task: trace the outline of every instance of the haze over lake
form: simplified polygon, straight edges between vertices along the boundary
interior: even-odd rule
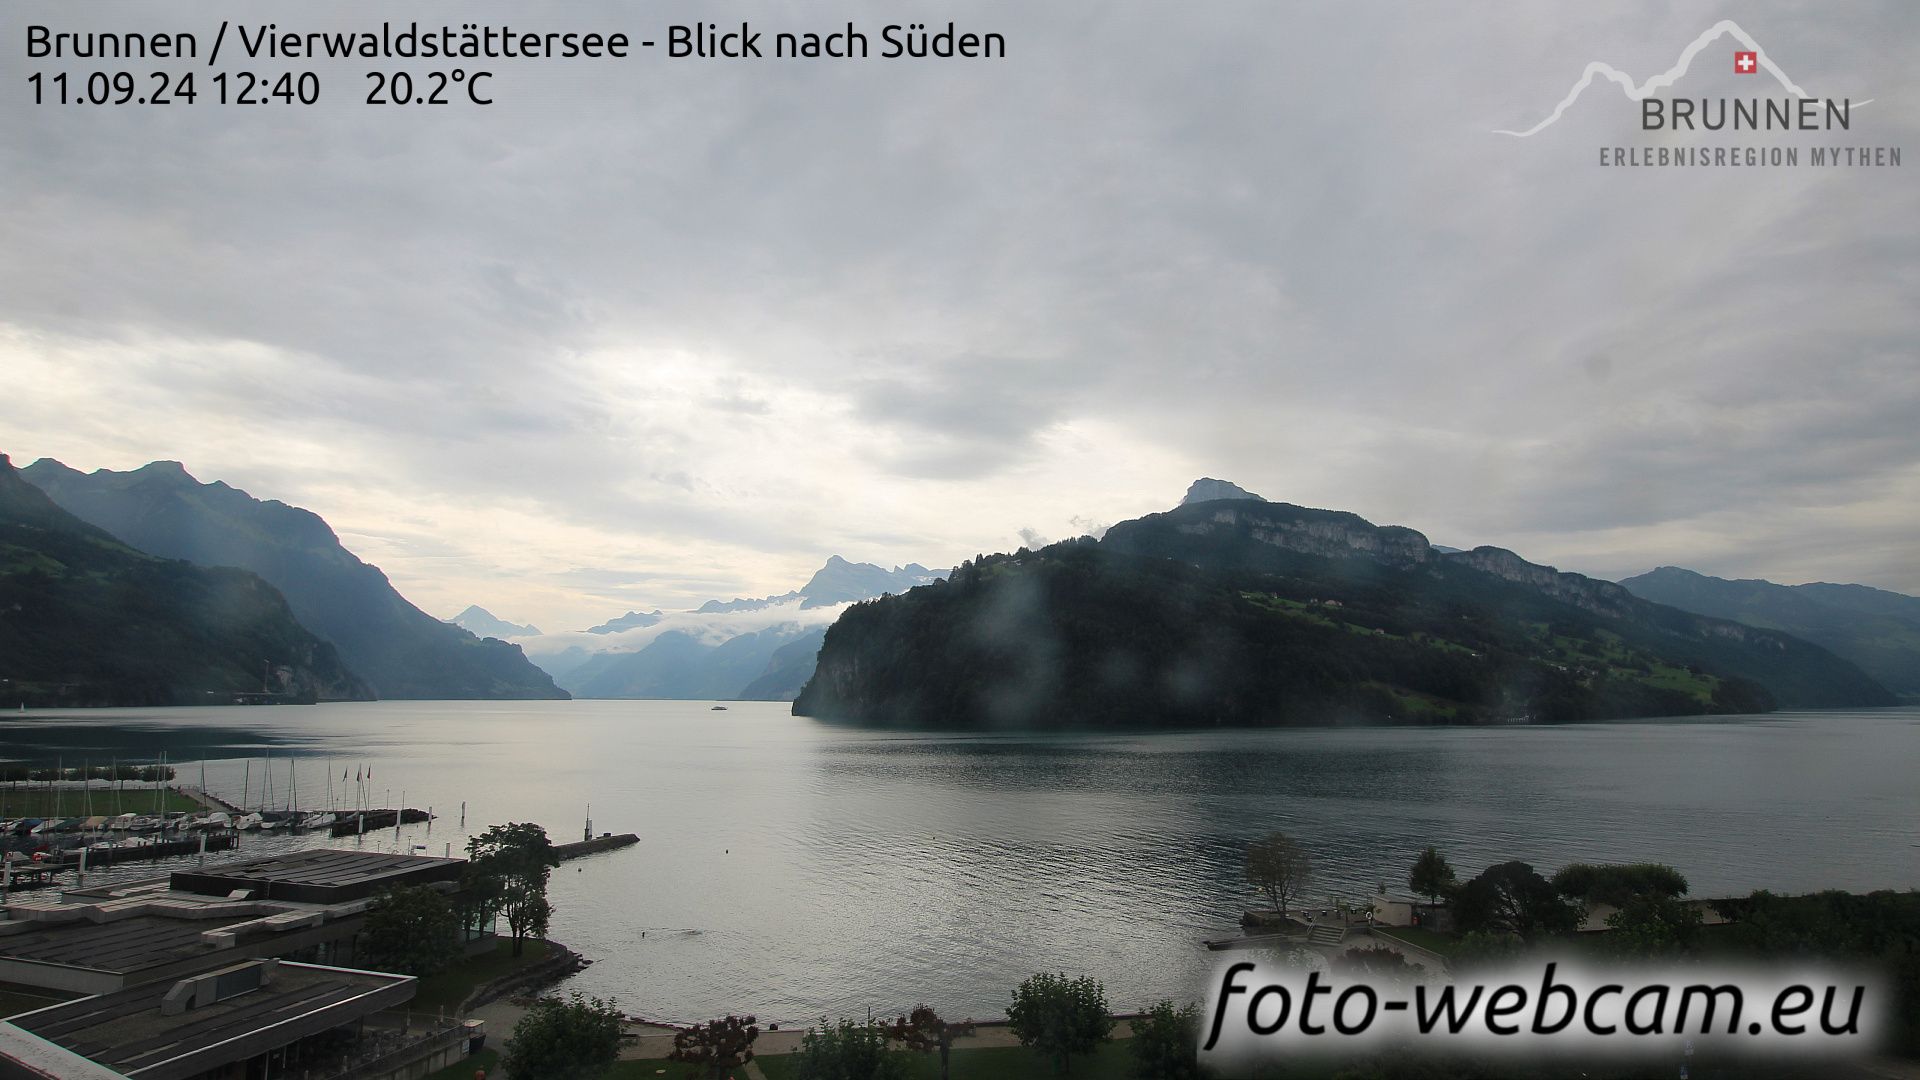
[[[441,820],[359,840],[372,848],[460,852],[467,834],[494,822],[538,820],[558,842],[579,839],[589,801],[596,831],[637,832],[640,846],[564,865],[554,874],[552,934],[597,962],[567,987],[618,998],[629,1013],[685,1021],[745,1010],[779,1022],[900,1010],[924,999],[950,1015],[997,1016],[1015,982],[1039,969],[1098,976],[1122,1011],[1164,996],[1195,999],[1212,958],[1200,941],[1229,933],[1251,898],[1240,874],[1245,841],[1277,827],[1302,839],[1319,862],[1315,894],[1361,900],[1384,882],[1396,893],[1417,850],[1436,844],[1464,875],[1511,857],[1548,871],[1570,861],[1663,861],[1682,869],[1699,897],[1772,890],[1911,888],[1920,883],[1920,791],[1910,767],[1920,756],[1920,708],[1553,727],[1329,729],[1104,735],[936,734],[870,731],[789,716],[785,703],[575,702],[393,702],[251,709],[107,710],[3,717],[9,757],[69,764],[169,754],[184,783],[197,783],[203,754],[210,788],[237,801],[247,775],[257,803],[269,749],[276,803],[286,802],[289,761],[296,761],[301,805],[351,805],[354,771],[372,765],[371,804],[432,807]],[[356,842],[287,837],[246,839],[241,857],[292,844]]]

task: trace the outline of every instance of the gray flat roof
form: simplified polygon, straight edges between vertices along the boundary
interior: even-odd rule
[[[11,1018],[8,1023],[128,1076],[157,1080],[192,1076],[223,1063],[240,1060],[347,1023],[411,999],[416,981],[408,976],[282,962],[274,967],[267,986],[172,1016],[162,1015],[161,1004],[175,984],[165,980],[57,1005]]]
[[[85,921],[53,923],[42,929],[0,937],[0,957],[124,974],[212,952],[200,935],[207,931],[260,919],[259,914],[214,919],[196,919],[141,915],[100,923]]]
[[[465,860],[328,848],[317,848],[240,863],[172,873],[171,888],[187,892],[223,896],[237,890],[251,890],[256,898],[328,904],[370,897],[389,887],[458,880]]]

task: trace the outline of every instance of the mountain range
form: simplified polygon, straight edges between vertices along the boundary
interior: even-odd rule
[[[945,574],[916,564],[891,568],[833,556],[798,589],[767,597],[708,601],[690,612],[631,612],[583,631],[607,640],[597,641],[577,635],[544,635],[538,639],[520,638],[531,658],[574,696],[585,698],[791,700],[812,674],[814,658],[836,607],[939,581]]]
[[[800,588],[767,597],[709,601],[690,611],[631,611],[577,633],[545,634],[474,605],[442,623],[409,604],[379,570],[355,557],[316,514],[191,477],[177,461],[84,475],[48,458],[20,471],[0,454],[0,695],[63,704],[165,704],[271,693],[278,699],[621,697],[794,700],[796,712],[886,723],[952,726],[1086,724],[1147,725],[1558,720],[1920,702],[1920,599],[1861,586],[1729,581],[1670,566],[1615,584],[1534,564],[1503,548],[1443,549],[1412,529],[1375,525],[1352,514],[1274,503],[1223,479],[1196,480],[1175,510],[1113,525],[1103,536],[980,559],[948,574],[916,564],[891,568],[832,556]]]
[[[1822,646],[1851,661],[1906,702],[1920,702],[1920,598],[1859,585],[1816,583],[1788,586],[1761,580],[1727,580],[1668,565],[1620,583],[1639,597],[1688,611],[1782,631]]]
[[[490,637],[502,639],[526,636],[538,636],[542,633],[537,627],[529,624],[516,624],[499,618],[478,605],[471,605],[463,611],[445,621],[468,631],[478,637]]]
[[[1794,635],[1654,604],[1613,583],[1558,571],[1494,547],[1442,552],[1412,528],[1374,525],[1352,514],[1268,502],[1235,486],[1208,479],[1176,510],[1114,525],[1103,535],[961,565],[946,582],[851,607],[826,633],[814,675],[794,703],[796,713],[887,725],[948,728],[1251,726],[1326,723],[1560,721],[1894,703],[1893,695],[1854,664]]]
[[[367,699],[374,691],[344,666],[335,647],[302,627],[280,591],[254,573],[230,567],[208,568],[139,551],[62,509],[0,454],[0,697],[13,704],[88,706],[226,704],[241,695],[270,695],[276,700]]]
[[[651,612],[630,611],[616,618],[589,628],[586,632],[597,634],[608,634],[655,625],[663,618],[663,611],[656,609]]]
[[[221,482],[200,483],[179,462],[159,461],[128,472],[101,470],[84,474],[51,459],[41,459],[21,474],[63,509],[140,552],[203,566],[237,567],[253,572],[279,590],[298,622],[335,647],[345,666],[382,698],[488,699],[566,697],[547,674],[530,663],[517,645],[481,637],[427,615],[400,595],[381,571],[350,553],[319,515],[276,501],[263,501]]]

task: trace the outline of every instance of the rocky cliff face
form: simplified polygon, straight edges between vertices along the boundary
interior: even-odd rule
[[[1396,526],[1377,526],[1353,514],[1257,500],[1199,503],[1113,526],[1101,542],[1122,550],[1151,550],[1167,532],[1190,538],[1202,548],[1214,548],[1218,542],[1239,539],[1295,553],[1324,558],[1362,558],[1395,566],[1420,566],[1436,556],[1426,536],[1414,530]]]
[[[1192,483],[1179,504],[1183,506],[1205,502],[1228,500],[1245,500],[1265,502],[1264,498],[1233,483],[1209,477],[1203,477]]]
[[[916,563],[890,569],[868,563],[852,563],[834,554],[799,591],[803,608],[814,608],[864,600],[887,594],[897,593],[944,578],[947,571],[933,571]]]
[[[1470,551],[1441,554],[1437,557],[1446,564],[1469,567],[1509,582],[1526,586],[1553,598],[1590,612],[1612,618],[1626,617],[1633,609],[1635,599],[1629,591],[1616,584],[1529,562],[1510,550],[1483,545]]]
[[[1375,526],[1353,515],[1342,514],[1325,517],[1297,515],[1284,512],[1295,509],[1281,504],[1274,513],[1259,508],[1215,510],[1211,523],[1244,529],[1256,541],[1326,558],[1362,555],[1390,562],[1416,564],[1427,562],[1433,551],[1425,535],[1407,528]]]

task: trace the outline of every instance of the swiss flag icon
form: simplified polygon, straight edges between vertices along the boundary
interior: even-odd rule
[[[1755,73],[1758,67],[1757,52],[1751,51],[1735,51],[1734,69],[1737,74],[1750,74]]]

